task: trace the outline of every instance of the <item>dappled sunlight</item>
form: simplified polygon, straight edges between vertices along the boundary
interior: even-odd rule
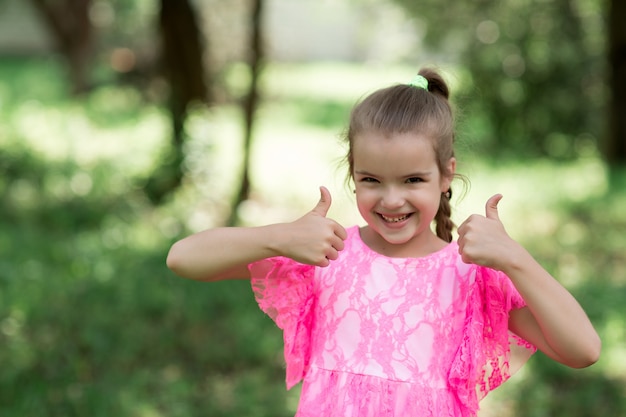
[[[0,129],[0,190],[3,194],[0,242],[0,340],[5,394],[18,399],[17,409],[27,409],[29,398],[48,397],[41,404],[102,411],[98,414],[146,417],[192,415],[200,408],[209,415],[294,415],[300,388],[285,392],[281,332],[258,310],[247,282],[200,283],[177,278],[165,268],[165,260],[170,243],[183,235],[222,224],[230,213],[232,196],[240,175],[243,137],[239,109],[229,105],[194,108],[187,121],[183,185],[163,205],[153,207],[142,193],[145,175],[154,168],[169,137],[169,122],[162,110],[144,105],[134,92],[105,88],[90,98],[89,104],[68,100],[52,104],[43,97],[13,104]],[[609,192],[606,168],[591,151],[577,161],[558,164],[548,160],[502,161],[496,164],[460,145],[458,170],[471,180],[466,194],[460,181],[453,183],[453,219],[458,225],[473,213],[484,214],[485,201],[496,192],[505,195],[499,206],[500,217],[511,235],[525,244],[581,301],[602,334],[605,349],[599,363],[590,371],[566,374],[568,380],[622,382],[626,371],[625,317],[621,307],[626,286],[625,192]],[[319,198],[319,185],[328,187],[334,200],[328,215],[344,225],[362,224],[350,185],[346,184],[345,147],[341,139],[349,107],[368,90],[412,77],[413,67],[373,68],[325,63],[318,66],[270,66],[264,77],[266,100],[258,115],[251,157],[252,196],[239,209],[245,226],[295,220],[313,208]],[[515,417],[516,391],[531,382],[543,388],[556,371],[533,365],[488,397],[482,417]],[[115,404],[100,392],[115,393]],[[8,93],[0,83],[0,96]],[[56,387],[44,394],[48,383]]]
[[[465,154],[459,157],[461,168],[458,170],[469,178],[471,185],[468,194],[455,204],[457,210],[453,217],[458,223],[473,213],[484,214],[484,206],[489,197],[499,192],[504,196],[498,206],[500,215],[507,229],[514,236],[521,238],[550,235],[556,228],[557,223],[566,219],[559,219],[554,209],[562,204],[574,203],[603,196],[608,188],[606,169],[598,158],[591,158],[569,163],[551,163],[546,160],[524,161],[523,165],[511,162],[497,167],[483,164],[476,156]],[[471,161],[463,161],[463,156]]]
[[[358,65],[330,62],[304,66],[296,64],[285,64],[269,66],[264,76],[262,85],[264,89],[279,97],[305,97],[318,99],[331,98],[345,101],[352,104],[366,94],[383,86],[408,82],[417,72],[419,68],[406,65],[392,65],[386,64],[379,67],[375,65]]]
[[[603,355],[599,364],[607,375],[616,379],[621,379],[626,373],[626,346],[623,342],[626,338],[626,323],[623,316],[615,315],[606,321],[603,334],[605,334]]]
[[[133,175],[144,173],[153,168],[155,156],[164,144],[169,134],[169,122],[164,114],[155,109],[147,108],[133,120],[126,115],[124,124],[96,122],[81,104],[77,103],[60,107],[49,107],[37,101],[27,101],[14,110],[12,121],[15,128],[14,135],[23,139],[33,151],[38,152],[48,159],[59,161],[70,160],[78,165],[88,167],[96,163],[106,161],[123,168],[126,173]],[[97,113],[100,109],[91,110]]]
[[[362,97],[379,88],[401,83],[406,83],[413,78],[421,67],[405,64],[382,64],[378,65],[374,63],[364,64],[345,62],[318,62],[305,65],[284,63],[269,65],[263,76],[263,88],[274,96],[279,97],[308,97],[316,99],[333,99],[347,102],[351,105]],[[425,62],[426,66],[431,65],[436,66],[449,81],[451,88],[456,88],[458,81],[458,75],[463,69],[447,64],[437,64]]]

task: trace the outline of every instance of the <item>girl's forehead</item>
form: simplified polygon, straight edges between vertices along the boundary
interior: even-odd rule
[[[437,163],[435,151],[431,140],[424,135],[413,133],[405,133],[386,135],[368,133],[357,137],[353,140],[352,149],[355,171],[360,169],[367,170],[406,171],[417,171],[431,169]]]
[[[435,151],[432,140],[425,135],[420,133],[406,132],[408,133],[394,133],[390,134],[372,133],[366,133],[355,137],[351,144],[353,153],[371,153],[375,155],[401,156],[402,154],[409,153],[413,155],[418,154],[435,157]]]

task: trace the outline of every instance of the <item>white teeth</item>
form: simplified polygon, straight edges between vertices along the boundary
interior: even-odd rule
[[[387,222],[396,223],[396,222],[400,222],[408,218],[410,216],[406,215],[399,217],[388,217],[384,215],[381,214],[380,216]]]

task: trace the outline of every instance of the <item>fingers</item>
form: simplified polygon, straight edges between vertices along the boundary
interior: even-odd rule
[[[321,267],[326,267],[330,265],[330,259],[327,257],[324,258],[324,259],[318,262],[313,264],[313,265]]]
[[[336,236],[339,237],[341,246],[341,249],[343,249],[343,241],[347,239],[347,233],[344,227],[337,223],[337,227],[335,231]]]
[[[336,237],[332,242],[331,246],[325,251],[324,255],[325,259],[324,259],[316,265],[325,267],[329,265],[331,261],[338,259],[340,252],[344,249],[345,245],[343,239]]]
[[[344,249],[345,245],[344,240],[348,237],[342,237],[337,235],[337,231],[335,231],[336,238],[332,241],[332,246],[336,251],[340,251]],[[339,226],[341,229],[345,231],[343,227]]]
[[[507,244],[510,240],[499,217],[498,204],[503,196],[500,194],[495,194],[486,201],[485,208],[485,216],[474,214],[469,216],[461,225],[457,230],[458,234],[457,240],[460,254],[463,262],[476,264],[491,267],[497,264],[501,259],[502,247]]]
[[[320,192],[321,196],[319,201],[312,211],[326,218],[326,216],[331,205],[332,200],[331,195],[328,189],[324,186],[320,186]]]
[[[331,261],[338,259],[340,251],[343,249],[344,245],[343,241],[337,237],[332,243],[325,247],[323,251],[319,252],[319,256],[312,257],[310,261],[304,262],[321,267],[325,267],[329,266]]]
[[[485,216],[475,215],[477,214],[471,215],[457,228],[458,235],[462,238],[466,233],[470,227],[470,224],[482,224],[481,219],[487,219],[500,221],[498,209],[498,204],[503,197],[502,194],[495,194],[487,200],[485,207]]]
[[[490,198],[487,202],[485,207],[486,217],[490,219],[499,220],[499,217],[497,205],[502,198],[503,196],[500,194],[496,194]]]
[[[326,217],[332,202],[331,194],[327,188],[323,186],[320,186],[320,199],[317,204],[312,211],[313,212],[322,216],[322,217]],[[339,223],[335,223],[336,225],[334,232],[337,237],[339,238],[338,243],[333,245],[337,250],[343,250],[343,240],[347,239],[347,233],[344,227],[342,227]]]
[[[347,237],[347,232],[343,226],[331,219],[327,219],[325,224],[330,225],[330,236],[327,235],[324,239],[326,241],[324,245],[326,249],[322,251],[324,258],[313,263],[318,266],[325,267],[329,265],[331,261],[336,260],[339,256],[339,252],[343,250],[345,246],[344,241]],[[331,194],[327,188],[323,186],[320,186],[320,198],[318,202],[311,212],[320,216],[326,218],[332,202]]]

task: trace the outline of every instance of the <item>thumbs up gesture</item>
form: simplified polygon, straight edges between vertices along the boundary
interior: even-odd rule
[[[335,221],[326,217],[332,202],[331,195],[327,188],[322,186],[320,190],[320,199],[314,208],[302,217],[295,221],[286,225],[285,233],[288,234],[285,238],[282,250],[283,255],[302,263],[324,267],[329,265],[330,261],[337,259],[339,253],[344,247],[344,240],[348,237],[345,229]]]
[[[499,217],[498,210],[498,203],[502,198],[502,194],[496,194],[487,201],[485,208],[485,216],[475,214],[470,216],[458,229],[459,239],[458,237],[459,252],[462,258],[465,263],[471,263],[496,269],[501,270],[503,269],[507,259],[518,245],[507,233]]]

